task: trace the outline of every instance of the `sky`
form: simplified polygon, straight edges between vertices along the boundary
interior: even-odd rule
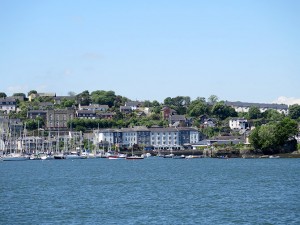
[[[0,0],[0,92],[5,92],[8,96],[19,92],[27,94],[31,89],[40,92],[53,92],[57,95],[66,95],[70,92],[80,93],[84,91],[109,90],[133,100],[155,100],[162,102],[166,97],[190,96],[192,100],[201,97],[207,98],[211,95],[216,95],[221,100],[266,103],[284,103],[289,104],[300,103],[300,1],[296,0],[189,0],[185,1],[173,0],[113,0],[109,1],[99,0]]]

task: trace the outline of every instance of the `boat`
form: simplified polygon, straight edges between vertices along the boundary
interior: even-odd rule
[[[147,158],[151,157],[152,156],[151,153],[145,153],[147,154],[142,154],[142,157]]]
[[[174,154],[172,153],[170,154],[164,155],[163,158],[173,158],[174,156]]]
[[[106,158],[111,159],[125,159],[127,156],[127,154],[123,154],[119,153],[116,154],[116,153],[112,154],[111,154]]]
[[[81,158],[77,151],[71,151],[71,152],[65,155],[66,159],[81,159]]]
[[[182,155],[178,156],[180,155],[176,155],[172,157],[174,158],[172,159],[185,159],[186,158],[185,155]]]
[[[133,147],[132,150],[131,156],[127,156],[126,159],[129,160],[134,160],[145,159],[143,158],[145,157],[141,156],[134,155],[133,151]]]
[[[258,157],[254,155],[249,155],[245,154],[241,156],[243,157],[241,158],[246,159],[254,159],[258,158]]]
[[[120,159],[118,155],[110,155],[106,158],[111,159]]]
[[[59,153],[57,154],[56,154],[52,157],[55,159],[66,159],[65,155],[63,153]]]
[[[184,158],[189,159],[203,158],[203,156],[195,155],[189,155]]]
[[[144,159],[144,157],[135,155],[131,155],[133,156],[127,156],[126,159],[129,160],[133,160]]]
[[[271,159],[279,159],[281,157],[279,156],[272,156],[272,155],[268,157]]]
[[[29,159],[32,160],[41,160],[41,158],[39,154],[32,154]]]
[[[11,154],[4,155],[2,159],[4,161],[22,161],[29,160],[29,157],[28,156],[17,153],[9,153]]]

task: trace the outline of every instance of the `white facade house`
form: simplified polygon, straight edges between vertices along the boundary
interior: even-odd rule
[[[102,143],[114,144],[114,134],[115,130],[113,129],[104,129],[100,131],[99,130],[95,132],[95,143],[93,144]]]
[[[170,127],[164,128],[158,127],[154,128],[138,127],[132,127],[134,128],[111,129],[102,129],[94,131],[95,136],[94,141],[95,146],[100,143],[111,144],[119,144],[120,146],[129,147],[129,148],[136,144],[143,146],[152,146],[156,149],[177,149],[181,148],[184,144],[188,144],[197,143],[199,140],[199,133],[197,129],[193,128],[182,128]]]
[[[229,120],[229,127],[233,130],[244,130],[248,127],[248,123],[247,119],[241,118],[233,118]]]
[[[193,144],[199,142],[199,132],[196,130],[191,130],[190,133],[190,143]]]
[[[135,144],[137,144],[137,131],[134,130],[130,128],[125,128],[121,129],[122,131],[122,144],[126,146],[132,147]]]
[[[175,128],[150,128],[151,134],[150,132],[151,145],[155,147],[156,148],[166,148],[179,147],[179,133],[177,129]]]
[[[7,113],[7,114],[13,111],[13,112],[16,111],[16,100],[13,98],[3,98],[1,99],[0,100],[0,111],[3,111]]]

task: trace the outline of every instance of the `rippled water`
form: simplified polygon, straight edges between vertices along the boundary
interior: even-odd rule
[[[0,208],[1,212],[0,224],[300,224],[300,159],[203,159],[181,160],[157,158],[135,161],[125,160],[90,159],[84,160],[64,160],[5,162],[0,163],[1,172],[0,191]]]

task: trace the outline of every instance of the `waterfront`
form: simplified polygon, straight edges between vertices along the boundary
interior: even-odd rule
[[[0,209],[2,213],[0,220],[1,224],[296,224],[300,223],[299,211],[300,159],[213,159],[209,158],[201,159],[184,160],[166,159],[154,157],[138,161],[97,159],[77,160],[63,160],[8,162],[0,162],[1,174],[1,182]]]

